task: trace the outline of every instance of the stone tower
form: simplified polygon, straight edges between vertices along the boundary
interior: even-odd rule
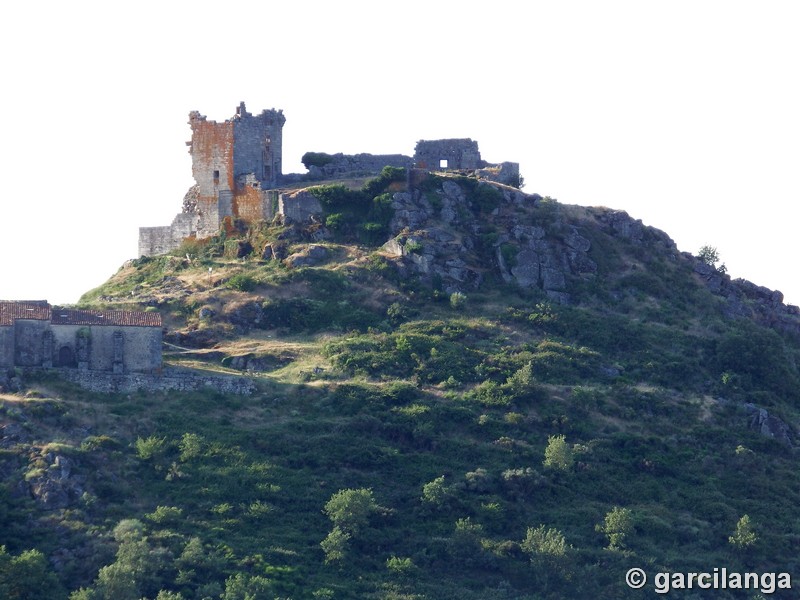
[[[257,220],[267,217],[264,190],[275,188],[279,183],[282,173],[282,128],[286,120],[281,110],[263,110],[258,116],[248,113],[243,101],[238,107],[233,118],[220,123],[208,120],[196,110],[191,113],[189,123],[192,130],[192,139],[188,144],[192,158],[192,170],[196,185],[196,204],[193,209],[197,217],[196,236],[203,237],[214,235],[225,217],[238,217],[250,220]]]

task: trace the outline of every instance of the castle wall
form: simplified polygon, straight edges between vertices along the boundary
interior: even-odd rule
[[[345,155],[340,153],[329,156],[332,161],[322,166],[310,165],[308,175],[309,179],[324,179],[341,177],[347,175],[356,176],[377,174],[386,166],[409,168],[413,166],[415,160],[410,157],[398,154],[386,155],[376,155],[365,153],[353,155]]]
[[[174,248],[172,241],[172,226],[160,226],[156,227],[139,227],[138,256],[148,256],[167,253]]]
[[[430,170],[437,170],[441,168],[441,161],[447,161],[446,169],[476,169],[483,166],[477,142],[468,138],[466,139],[446,139],[429,141],[421,140],[417,142],[414,159],[417,167]]]
[[[233,163],[236,177],[252,173],[264,189],[277,186],[282,173],[282,128],[286,120],[282,111],[266,110],[255,116],[247,112],[242,102],[233,121]]]
[[[178,213],[170,226],[144,227],[139,228],[138,256],[149,256],[167,253],[180,246],[183,240],[195,234],[197,216],[186,213]]]

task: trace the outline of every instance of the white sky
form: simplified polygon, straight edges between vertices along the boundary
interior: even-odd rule
[[[363,1],[159,1],[115,2],[16,0],[0,7],[0,51],[3,185],[0,191],[0,298],[71,302],[112,275],[125,260],[136,257],[138,226],[169,225],[191,183],[188,112],[195,109],[215,120],[229,119],[242,99],[253,114],[270,107],[284,109],[284,172],[304,172],[299,158],[307,151],[412,154],[416,140],[468,136],[478,141],[484,159],[519,161],[527,192],[552,196],[564,203],[616,207],[668,233],[682,250],[696,252],[702,244],[716,245],[731,274],[784,292],[787,302],[800,304],[800,284],[795,275],[795,225],[800,189],[800,3],[789,1],[505,1]]]

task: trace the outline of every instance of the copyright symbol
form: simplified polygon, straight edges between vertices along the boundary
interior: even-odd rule
[[[626,582],[629,587],[633,589],[640,589],[644,587],[646,583],[647,578],[646,574],[643,569],[637,568],[631,568],[626,574]]]

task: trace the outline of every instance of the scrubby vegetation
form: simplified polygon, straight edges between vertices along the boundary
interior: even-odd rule
[[[333,258],[322,266],[293,268],[258,255],[266,242],[291,252],[307,242],[275,224],[241,229],[234,224],[212,240],[190,242],[172,255],[134,261],[83,300],[84,305],[148,305],[163,312],[170,328],[167,362],[236,375],[247,370],[259,387],[253,396],[228,396],[217,393],[101,394],[87,392],[54,379],[26,378],[27,391],[1,395],[0,597],[58,600],[347,599],[641,598],[651,592],[628,589],[623,578],[632,566],[656,572],[745,571],[798,573],[800,481],[793,447],[800,400],[800,340],[788,333],[723,315],[714,296],[688,272],[644,245],[632,246],[590,230],[599,275],[574,287],[575,303],[561,306],[535,290],[522,290],[491,280],[479,289],[450,293],[399,274],[355,227],[325,245]],[[380,222],[376,203],[397,175],[357,192],[319,188],[329,217],[353,210],[354,223]],[[764,434],[763,414],[786,427],[784,438]],[[554,203],[545,202],[540,223],[561,227]],[[719,590],[716,598],[754,598],[758,591]],[[493,211],[491,191],[475,205],[482,215]],[[238,257],[242,241],[250,242],[254,252]],[[514,249],[499,247],[505,261],[515,260]]]

